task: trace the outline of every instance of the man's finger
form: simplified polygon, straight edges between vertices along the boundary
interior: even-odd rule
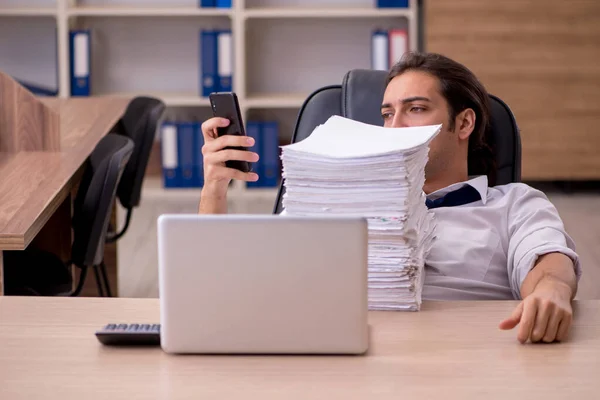
[[[556,340],[561,341],[563,341],[567,339],[569,331],[571,326],[572,320],[572,314],[568,313],[568,314],[564,315],[560,322],[557,333],[556,338]]]
[[[235,135],[225,135],[209,142],[206,142],[202,149],[204,155],[222,150],[226,147],[251,147],[256,143],[252,137]]]
[[[555,310],[550,317],[545,333],[542,339],[544,342],[549,343],[553,342],[557,336],[558,328],[564,314],[559,310]]]
[[[548,323],[551,316],[553,314],[556,307],[553,302],[543,301],[538,301],[537,313],[534,326],[531,334],[531,338],[532,342],[539,342],[545,335]]]
[[[500,323],[499,328],[505,330],[513,329],[520,321],[523,313],[523,306],[524,302],[521,302],[513,311],[509,317]]]
[[[530,338],[535,321],[537,312],[537,305],[535,299],[530,301],[524,301],[523,312],[520,323],[520,326],[517,337],[521,343],[525,343]]]
[[[202,124],[201,129],[206,141],[206,139],[214,139],[218,137],[217,132],[217,128],[222,127],[227,127],[230,123],[229,119],[217,117],[213,117]]]

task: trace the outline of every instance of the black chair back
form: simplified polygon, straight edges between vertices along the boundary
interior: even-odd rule
[[[84,174],[75,199],[73,219],[74,241],[72,247],[72,263],[82,268],[95,266],[101,264],[103,257],[106,237],[111,215],[112,206],[116,198],[116,191],[122,175],[133,151],[134,145],[132,140],[124,136],[113,134],[108,134],[98,144],[88,159]]]
[[[123,173],[121,181],[117,190],[117,195],[122,206],[129,210],[139,205],[140,201],[142,186],[155,136],[161,119],[167,106],[161,101],[157,99],[148,97],[136,97],[130,103],[120,121],[116,132],[129,138],[134,142],[134,149],[129,161]]]
[[[383,126],[380,109],[386,86],[387,71],[366,70],[359,69],[349,71],[345,76],[341,85],[333,85],[321,88],[312,93],[305,101],[299,112],[292,138],[292,144],[308,137],[317,126],[324,123],[333,115],[337,115],[373,125]],[[496,96],[490,95],[491,113],[491,128],[497,167],[496,184],[499,185],[521,181],[521,147],[520,134],[514,117],[509,107]],[[282,210],[282,201],[285,190],[282,182],[279,188],[273,212],[278,215]]]

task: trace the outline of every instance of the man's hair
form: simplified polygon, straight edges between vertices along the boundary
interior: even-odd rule
[[[386,85],[394,78],[408,71],[421,71],[434,76],[439,80],[441,93],[448,103],[449,109],[449,130],[454,130],[456,115],[468,108],[472,108],[476,116],[474,129],[469,138],[468,149],[468,175],[487,175],[490,187],[496,184],[496,163],[492,149],[494,145],[490,127],[490,107],[488,94],[483,85],[470,70],[461,64],[442,55],[434,53],[428,53],[408,52],[391,68],[386,81]]]

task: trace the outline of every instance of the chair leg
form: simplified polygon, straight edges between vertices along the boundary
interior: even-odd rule
[[[112,297],[112,295],[110,287],[110,283],[108,277],[105,263],[102,261],[99,266],[100,267],[100,271],[102,274],[105,286],[106,292],[107,297]]]
[[[100,274],[99,270],[99,266],[96,266],[92,267],[94,271],[96,283],[98,291],[99,296],[101,297],[105,297],[105,295],[103,287],[103,283]]]
[[[85,266],[81,267],[81,271],[78,284],[76,288],[70,295],[71,297],[75,297],[79,295],[83,288],[87,273],[87,268],[88,267]]]

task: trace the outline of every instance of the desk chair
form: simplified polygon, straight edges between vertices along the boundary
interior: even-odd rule
[[[123,228],[118,232],[109,232],[107,236],[107,242],[115,242],[123,236],[129,227],[133,208],[139,206],[142,186],[148,162],[158,126],[166,108],[165,104],[158,99],[147,97],[136,97],[131,101],[122,117],[119,121],[115,132],[131,139],[134,144],[133,152],[125,169],[116,194],[121,204],[127,210]]]
[[[68,295],[75,296],[79,295],[84,285],[88,268],[93,267],[100,296],[111,295],[103,259],[105,240],[118,185],[126,165],[133,151],[133,141],[121,135],[109,134],[100,141],[86,162],[84,174],[76,195],[72,223],[74,239],[71,250],[71,260],[65,263],[54,254],[36,249],[5,252],[5,294],[10,295],[40,295],[45,296]],[[81,271],[79,282],[75,290],[71,294],[72,280],[70,269],[71,264],[77,266]]]
[[[380,108],[386,86],[387,71],[365,70],[350,70],[345,76],[341,85],[332,85],[321,88],[312,93],[305,101],[299,112],[292,138],[292,144],[308,137],[317,126],[326,122],[331,115],[338,115],[369,124],[382,126],[384,121],[381,117]],[[519,131],[514,117],[509,107],[498,97],[490,95],[491,115],[491,125],[497,168],[497,185],[521,181],[521,145]],[[285,189],[282,182],[279,188],[273,213],[277,214],[282,211],[282,201]]]

